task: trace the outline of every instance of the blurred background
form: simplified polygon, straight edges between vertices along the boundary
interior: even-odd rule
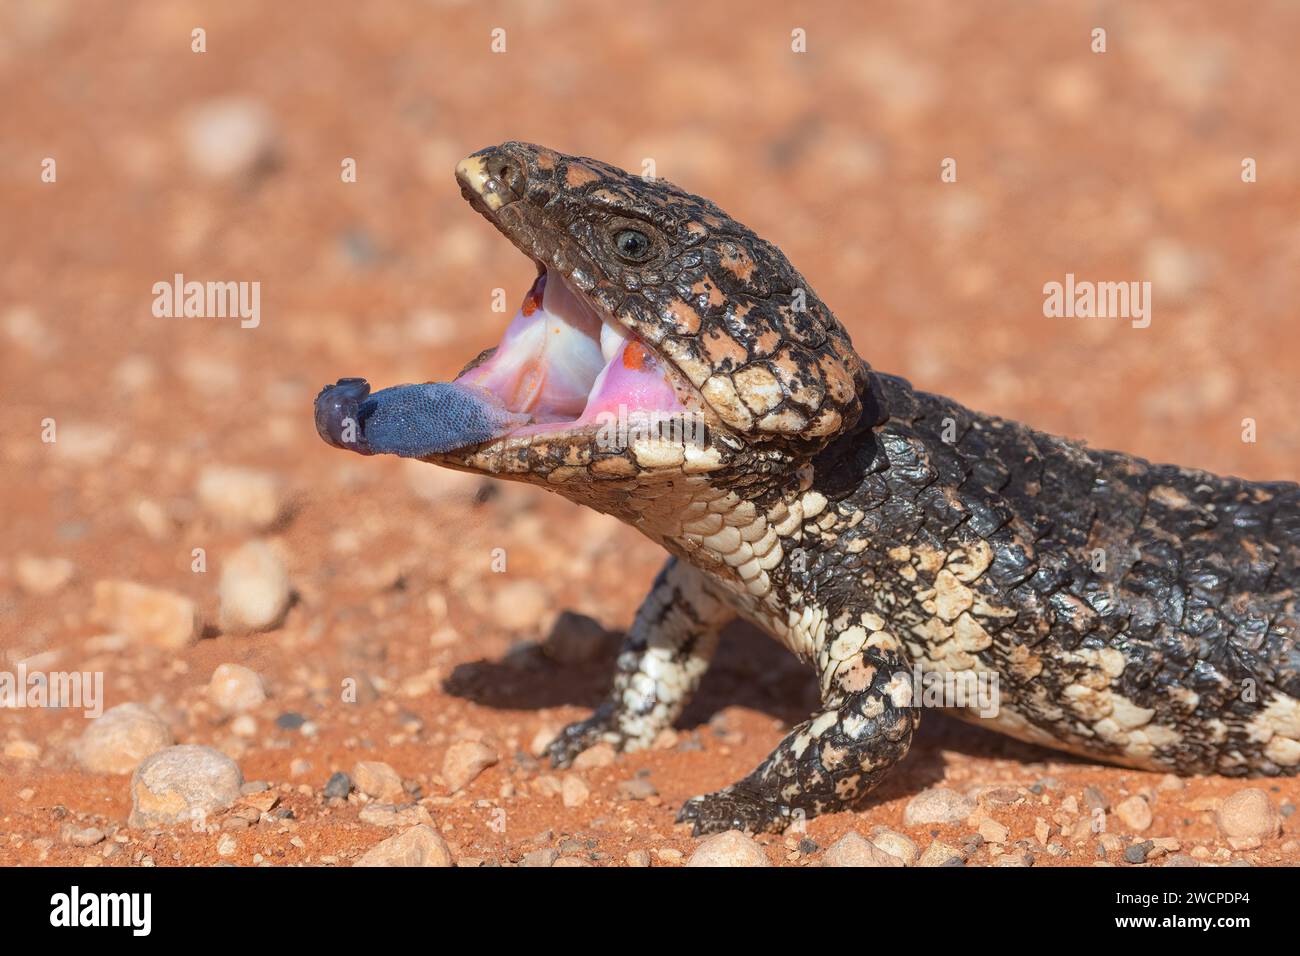
[[[5,546],[0,552],[0,641],[8,660],[109,661],[110,695],[184,709],[219,659],[247,660],[306,702],[360,661],[381,687],[428,674],[423,702],[460,661],[504,653],[569,607],[623,628],[661,556],[632,532],[526,487],[487,492],[474,480],[391,459],[357,459],[326,447],[313,432],[312,400],[322,384],[355,374],[379,386],[448,377],[500,336],[506,317],[490,310],[498,286],[514,308],[532,280],[532,266],[463,203],[452,175],[456,161],[484,145],[520,138],[638,170],[651,158],[659,175],[704,195],[781,247],[845,324],[870,364],[977,408],[1106,447],[1258,479],[1300,476],[1300,351],[1294,304],[1300,276],[1299,6],[1291,2],[825,3],[373,2],[6,2],[0,3],[0,469]],[[226,636],[215,573],[194,574],[194,548],[203,548],[214,567],[249,538],[269,539],[292,587],[293,605],[273,638]],[[95,603],[94,583],[120,577],[190,598],[201,610],[207,640],[157,657],[100,640],[118,627]],[[1043,286],[1070,273],[1083,280],[1152,282],[1152,323],[1043,317]],[[188,280],[260,282],[260,321],[155,317],[153,285],[179,273]],[[7,738],[59,742],[80,733],[80,721],[42,713]],[[484,573],[489,548],[509,542],[510,580]],[[196,739],[222,736],[191,715],[177,718]],[[57,748],[40,745],[34,766],[59,772]],[[479,644],[432,643],[447,628]],[[1242,419],[1257,422],[1258,441],[1242,442]],[[940,181],[945,158],[956,160],[956,182]],[[1256,161],[1257,182],[1242,182],[1245,159]],[[355,183],[340,178],[346,158],[355,159]],[[58,441],[40,440],[52,418]]]

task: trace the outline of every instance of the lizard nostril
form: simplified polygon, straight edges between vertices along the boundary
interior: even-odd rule
[[[487,168],[490,176],[502,187],[502,191],[507,192],[517,199],[522,198],[525,191],[526,179],[522,166],[513,158],[506,156],[494,156],[487,162]]]

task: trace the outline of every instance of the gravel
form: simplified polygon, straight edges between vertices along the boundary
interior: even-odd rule
[[[50,596],[58,592],[70,582],[75,573],[76,567],[71,561],[61,558],[42,558],[26,554],[18,556],[14,564],[14,577],[20,589],[29,594],[42,597]]]
[[[991,818],[986,818],[978,825],[978,833],[987,843],[996,844],[1005,844],[1009,838],[1009,828]]]
[[[216,180],[246,178],[265,167],[274,154],[275,128],[271,115],[265,106],[256,100],[244,97],[223,97],[208,100],[200,104],[185,117],[182,130],[183,147],[190,166],[204,177]]]
[[[947,824],[963,822],[975,808],[975,801],[950,789],[944,788],[933,788],[918,794],[911,799],[904,810],[903,824],[910,827],[930,824]]]
[[[822,858],[823,865],[830,867],[900,867],[904,865],[901,859],[881,849],[861,835],[851,831],[842,837],[828,848]]]
[[[197,495],[200,506],[220,524],[229,529],[248,532],[263,532],[275,526],[287,512],[287,502],[279,479],[271,473],[252,469],[211,465],[204,468],[200,474],[197,486]]]
[[[552,866],[559,857],[559,852],[553,848],[540,848],[524,855],[519,863],[520,867],[539,868],[547,868]]]
[[[573,762],[572,767],[576,770],[585,770],[605,767],[614,763],[616,759],[616,752],[611,744],[605,743],[600,743],[579,753]]]
[[[1155,845],[1153,841],[1147,840],[1126,847],[1123,854],[1125,861],[1131,864],[1138,864],[1145,863],[1148,856],[1154,848]]]
[[[334,772],[326,782],[323,793],[326,799],[346,799],[353,788],[353,781],[346,772]]]
[[[568,808],[576,808],[586,803],[590,796],[590,790],[586,783],[577,774],[569,774],[563,778],[561,794],[564,806]]]
[[[767,867],[772,866],[763,849],[750,837],[738,830],[731,830],[708,837],[702,841],[686,863],[687,867]]]
[[[133,642],[152,645],[168,650],[180,650],[194,643],[201,633],[201,621],[197,607],[190,599],[173,592],[122,580],[100,580],[94,584],[94,603],[90,614],[94,623],[125,635]]]
[[[1083,794],[1084,801],[1089,810],[1093,812],[1097,810],[1107,811],[1110,807],[1109,800],[1101,790],[1094,786],[1089,786],[1084,789]]]
[[[451,851],[443,837],[432,827],[426,824],[420,824],[375,845],[352,865],[360,867],[451,867],[453,863]]]
[[[1139,795],[1133,795],[1118,803],[1113,812],[1125,826],[1135,832],[1143,832],[1151,826],[1153,818],[1152,811],[1149,804],[1145,798]]]
[[[163,720],[143,705],[136,703],[125,703],[112,708],[90,723],[75,746],[76,757],[83,769],[93,773],[125,774],[131,772],[147,757],[171,745],[174,741],[169,727]]]
[[[288,609],[292,593],[287,570],[276,552],[264,541],[252,540],[239,547],[224,559],[218,590],[220,605],[220,627],[227,633],[250,633],[271,630],[280,624]]]
[[[233,760],[213,748],[194,745],[178,745],[161,750],[144,760],[136,769],[131,781],[132,809],[129,819],[130,827],[142,829],[153,826],[195,821],[233,805],[241,796],[242,774]]]
[[[406,796],[401,777],[393,767],[386,763],[378,761],[359,761],[354,767],[351,776],[358,791],[381,803],[394,805],[405,801]]]
[[[239,714],[256,708],[266,700],[266,693],[260,674],[247,667],[232,663],[223,663],[215,669],[209,682],[208,691],[209,700],[219,710],[229,715]]]
[[[1279,817],[1266,792],[1258,788],[1245,788],[1234,793],[1223,801],[1215,815],[1221,832],[1235,849],[1248,848],[1276,835],[1280,825]]]
[[[621,781],[616,785],[616,793],[620,799],[636,801],[645,800],[658,795],[657,788],[646,778],[637,777],[632,779]]]
[[[548,589],[537,580],[525,579],[507,582],[498,588],[492,599],[492,617],[499,626],[512,631],[522,631],[533,630],[538,626],[550,606],[550,595]]]
[[[937,840],[930,844],[922,854],[918,862],[920,867],[933,867],[960,866],[964,865],[964,857],[962,851]]]
[[[66,835],[66,842],[74,847],[85,848],[96,845],[105,839],[105,833],[98,828],[90,827],[91,828],[73,829],[69,830]]]
[[[442,769],[442,777],[452,792],[458,792],[467,786],[485,770],[499,762],[499,755],[494,749],[480,742],[474,741],[458,741],[450,746],[445,754]]]
[[[870,839],[873,844],[888,853],[902,860],[905,866],[910,866],[916,863],[920,856],[920,851],[916,843],[910,838],[903,834],[886,827],[877,827],[872,830]]]

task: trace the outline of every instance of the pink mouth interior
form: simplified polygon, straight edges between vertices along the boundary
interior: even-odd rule
[[[527,424],[510,434],[523,435],[598,424],[602,414],[636,410],[671,413],[685,410],[657,357],[627,330],[611,321],[603,321],[558,275],[548,272],[539,275],[491,358],[455,379],[457,384],[473,385],[487,391],[513,413],[529,416]]]

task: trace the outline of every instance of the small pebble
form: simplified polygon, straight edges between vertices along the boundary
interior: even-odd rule
[[[916,843],[910,838],[903,834],[885,827],[877,827],[872,830],[870,838],[871,842],[881,849],[902,860],[905,866],[911,866],[916,863],[920,856],[920,851]]]
[[[570,774],[564,777],[562,785],[562,800],[565,807],[570,808],[575,808],[586,803],[590,795],[590,790],[584,781],[575,774]]]
[[[163,720],[141,704],[125,703],[112,708],[89,724],[74,748],[76,756],[83,769],[93,773],[125,774],[134,770],[143,759],[173,744],[173,739],[169,727]]]
[[[964,858],[961,851],[937,840],[929,845],[921,855],[918,865],[924,867],[964,866]]]
[[[196,641],[201,631],[201,621],[197,607],[190,599],[176,593],[121,580],[100,580],[94,584],[94,604],[90,615],[95,624],[126,635],[132,641],[156,646],[168,650],[181,650]]]
[[[265,166],[274,152],[275,128],[269,111],[259,101],[244,97],[222,97],[203,101],[185,117],[182,132],[185,152],[191,166],[203,176],[214,179],[246,178]]]
[[[1234,793],[1223,801],[1215,815],[1221,833],[1230,840],[1236,840],[1244,845],[1235,848],[1247,848],[1244,844],[1271,838],[1277,834],[1280,825],[1279,818],[1266,792],[1258,788],[1245,788]]]
[[[386,839],[375,845],[352,865],[360,867],[449,867],[453,866],[451,852],[445,840],[431,825],[421,824],[412,827],[402,833]]]
[[[136,768],[131,782],[132,804],[129,826],[140,829],[183,822],[191,822],[229,807],[239,798],[243,780],[238,766],[227,756],[212,748],[194,745],[178,745],[161,750],[146,759]]]
[[[458,741],[449,747],[444,758],[442,768],[442,777],[452,792],[458,792],[467,786],[485,770],[499,762],[499,755],[494,749],[480,742],[474,741]]]
[[[841,868],[848,867],[900,867],[904,865],[901,859],[881,849],[865,838],[855,832],[850,831],[829,847],[823,856],[822,861],[825,866]]]
[[[495,592],[492,602],[492,615],[497,624],[508,630],[517,631],[531,630],[537,627],[550,605],[550,592],[541,582],[529,579],[508,581]]]
[[[559,857],[559,852],[553,848],[540,848],[524,855],[519,865],[523,867],[536,868],[550,868]]]
[[[560,730],[552,725],[545,725],[537,731],[529,745],[529,752],[532,756],[540,758],[544,756],[550,743],[558,736]]]
[[[323,792],[326,799],[346,799],[352,790],[353,784],[349,775],[343,772],[336,772],[331,775],[326,784]]]
[[[93,846],[105,840],[105,834],[99,828],[89,828],[73,830],[68,834],[67,841],[70,845],[83,848]]]
[[[768,867],[772,865],[763,850],[754,840],[739,830],[731,830],[708,837],[701,842],[687,862],[687,867]]]
[[[386,763],[378,761],[360,761],[354,765],[351,777],[358,791],[381,803],[394,804],[405,802],[406,796],[401,777],[393,767]]]
[[[286,712],[279,715],[275,720],[275,724],[278,728],[291,731],[298,730],[306,723],[306,719],[302,714],[295,712]]]
[[[580,753],[573,761],[572,768],[579,771],[609,766],[616,761],[616,752],[610,744],[600,743]]]
[[[1005,844],[1009,838],[1009,828],[991,818],[986,818],[979,823],[978,831],[981,837],[987,842],[993,844]]]
[[[1154,843],[1149,840],[1134,844],[1125,848],[1123,856],[1126,862],[1133,864],[1138,864],[1145,863],[1148,855],[1154,847]]]
[[[31,761],[38,759],[41,752],[40,746],[31,741],[20,739],[6,741],[3,753],[6,758],[18,760]]]
[[[292,593],[287,570],[275,551],[265,541],[253,540],[239,547],[224,559],[218,589],[220,608],[219,617],[222,630],[227,633],[250,633],[271,630],[281,623],[289,607]]]
[[[277,524],[287,510],[287,505],[280,481],[271,473],[248,468],[208,465],[200,473],[197,486],[197,495],[200,506],[226,528],[242,531],[263,532]]]
[[[1151,826],[1153,818],[1150,806],[1146,799],[1139,795],[1127,797],[1115,807],[1114,813],[1126,826],[1135,832],[1143,832]]]
[[[24,554],[17,558],[14,565],[14,578],[20,589],[29,594],[43,597],[55,594],[68,584],[75,572],[75,566],[71,561],[61,558],[43,558]]]
[[[621,799],[638,801],[645,800],[657,795],[658,791],[648,779],[639,777],[628,780],[620,781],[616,787],[616,792]]]
[[[929,824],[945,824],[962,822],[975,808],[975,802],[969,798],[950,789],[944,788],[935,788],[921,792],[913,797],[906,806],[903,819],[904,825],[911,827]]]
[[[1109,801],[1101,790],[1094,786],[1089,786],[1084,789],[1083,793],[1084,801],[1090,812],[1098,810],[1107,811],[1110,807]]]
[[[266,693],[260,674],[247,667],[233,663],[223,663],[214,670],[208,688],[208,697],[212,704],[224,713],[232,715],[255,709],[266,700]]]

